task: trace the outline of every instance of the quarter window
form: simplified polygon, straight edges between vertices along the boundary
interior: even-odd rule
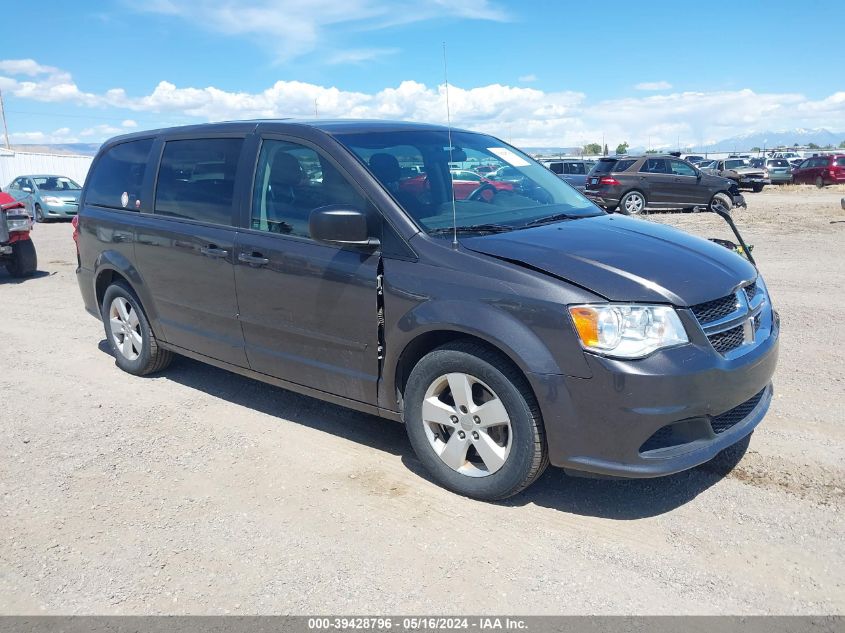
[[[232,205],[237,166],[243,142],[242,138],[169,140],[163,151],[156,189],[155,210],[156,214],[222,225],[232,225]]]
[[[255,182],[252,207],[251,229],[310,238],[309,219],[311,211],[317,208],[330,205],[341,205],[362,210],[366,208],[366,201],[336,168],[313,149],[295,143],[276,140],[265,140],[262,145]],[[398,175],[400,169],[397,163],[396,170]]]
[[[86,198],[86,202],[95,205],[114,208],[125,208],[132,211],[141,209],[141,189],[153,139],[148,138],[130,141],[113,146],[100,157],[88,179]]]

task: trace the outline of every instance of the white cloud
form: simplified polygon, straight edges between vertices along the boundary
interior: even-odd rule
[[[87,128],[86,128],[79,132],[79,136],[85,138],[101,139],[118,134],[127,132],[125,129],[106,124],[102,124]]]
[[[655,82],[644,82],[636,84],[634,87],[636,90],[645,91],[661,91],[668,90],[672,88],[672,84],[666,81],[657,81]]]
[[[0,60],[0,72],[12,75],[22,75],[35,76],[45,74],[55,73],[59,70],[50,66],[45,66],[38,64],[35,60],[29,59],[19,59],[15,60]]]
[[[320,47],[331,58],[343,60],[343,50],[331,52],[324,43],[340,39],[326,35],[341,24],[347,30],[367,31],[442,18],[502,21],[509,19],[507,13],[489,0],[475,0],[470,6],[450,0],[437,0],[426,2],[415,0],[311,0],[229,0],[224,3],[214,0],[193,0],[189,2],[177,2],[173,0],[126,0],[136,11],[181,18],[191,25],[226,35],[247,37],[272,51],[278,61],[285,61],[311,53]],[[355,63],[363,61],[349,54],[349,61]]]
[[[518,81],[521,83],[529,83],[537,81],[538,77],[534,74],[528,74],[518,77]]]
[[[70,128],[61,128],[51,132],[38,131],[18,132],[10,132],[9,136],[11,144],[61,144],[78,142],[79,138],[71,132]]]
[[[679,139],[682,145],[698,146],[757,129],[778,129],[806,127],[845,131],[845,92],[837,92],[815,101],[799,93],[760,93],[749,89],[706,92],[679,92],[592,101],[583,93],[568,91],[549,92],[530,87],[493,84],[473,87],[450,86],[451,115],[455,125],[490,133],[525,147],[572,146],[604,140],[611,146],[626,140],[633,146],[674,146]],[[56,69],[35,78],[0,77],[4,94],[12,98],[66,103],[98,109],[90,117],[95,120],[101,110],[145,113],[151,128],[174,121],[209,121],[246,118],[314,117],[315,101],[320,118],[387,118],[442,123],[446,120],[444,85],[432,86],[408,80],[372,93],[346,90],[297,81],[277,81],[259,92],[229,91],[214,87],[179,86],[163,80],[147,95],[130,95],[121,87],[97,93],[82,91],[66,71]],[[74,136],[97,141],[138,126],[132,118],[121,123],[87,127]]]
[[[348,49],[332,54],[325,62],[332,65],[341,64],[358,64],[375,60],[398,53],[400,49],[392,48],[374,48],[370,49]]]

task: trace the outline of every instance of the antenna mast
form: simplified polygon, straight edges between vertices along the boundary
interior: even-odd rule
[[[453,149],[451,133],[451,123],[449,97],[449,89],[447,69],[446,44],[445,40],[442,44],[443,48],[443,54],[444,76],[446,104],[448,141],[449,145],[449,165],[447,165],[447,171],[449,172],[451,193],[451,197],[453,216],[453,248],[457,249],[458,245],[457,234],[456,209],[456,205],[454,188],[451,184],[451,166],[453,154]]]
[[[10,149],[8,130],[6,121],[5,112],[2,95],[2,91],[0,91],[0,118],[2,118],[3,125],[5,138],[5,144],[7,149]]]

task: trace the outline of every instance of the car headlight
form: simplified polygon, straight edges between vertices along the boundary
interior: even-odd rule
[[[43,198],[44,203],[50,205],[55,205],[59,206],[64,204],[64,201],[59,198],[50,196],[47,196]]]
[[[584,349],[606,356],[631,359],[644,357],[657,350],[682,344],[690,341],[675,309],[670,306],[618,304],[589,304],[569,306],[569,312]]]

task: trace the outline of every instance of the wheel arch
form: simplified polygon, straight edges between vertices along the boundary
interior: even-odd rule
[[[429,330],[420,334],[407,343],[399,355],[393,371],[394,387],[397,401],[401,407],[404,401],[404,395],[410,373],[423,357],[436,349],[445,345],[459,341],[468,341],[480,346],[499,356],[524,379],[526,386],[531,389],[531,384],[526,373],[526,369],[514,358],[512,350],[505,349],[503,346],[471,333],[457,329],[444,329]]]
[[[160,338],[161,329],[156,309],[148,288],[135,267],[124,255],[115,251],[103,251],[96,259],[94,265],[94,288],[98,311],[102,312],[103,298],[107,288],[116,281],[122,281],[132,290],[140,302],[143,309],[151,326]]]

